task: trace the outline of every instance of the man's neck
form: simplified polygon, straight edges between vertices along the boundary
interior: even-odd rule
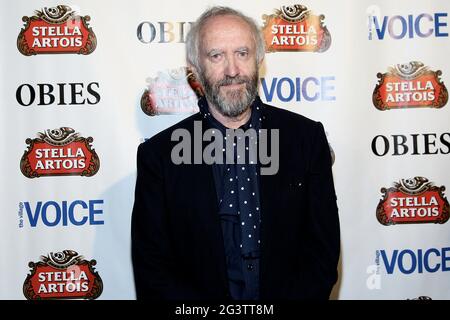
[[[247,123],[251,116],[251,107],[249,107],[241,114],[235,117],[230,117],[223,115],[218,111],[216,107],[211,104],[209,104],[209,110],[212,116],[223,125],[227,128],[234,129],[236,129]]]

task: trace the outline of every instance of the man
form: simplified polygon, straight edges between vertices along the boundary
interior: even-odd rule
[[[332,288],[337,279],[340,239],[336,199],[332,176],[330,151],[322,125],[297,114],[263,104],[257,94],[258,70],[264,58],[264,43],[258,27],[251,19],[229,7],[214,7],[203,13],[192,27],[187,37],[187,61],[203,88],[205,97],[199,100],[200,112],[161,132],[139,146],[137,158],[137,178],[132,223],[132,254],[137,298],[175,299],[255,300],[260,299],[328,299]],[[198,137],[198,130],[219,134],[216,138],[215,163],[189,161],[189,156],[199,156],[198,145],[183,150],[180,155],[185,161],[176,160],[180,136]],[[254,145],[260,150],[271,150],[273,159],[272,168],[267,168],[268,162],[260,157],[257,162],[246,160],[255,156]],[[229,135],[244,130],[258,132],[256,136]],[[240,153],[235,145],[243,140],[246,151]],[[264,131],[271,133],[271,140],[259,133]]]

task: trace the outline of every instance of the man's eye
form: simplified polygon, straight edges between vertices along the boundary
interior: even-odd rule
[[[211,60],[216,61],[220,60],[220,59],[222,56],[222,54],[218,53],[216,54],[214,54],[210,55]]]
[[[244,58],[248,56],[248,52],[246,51],[239,51],[238,54],[239,57]]]

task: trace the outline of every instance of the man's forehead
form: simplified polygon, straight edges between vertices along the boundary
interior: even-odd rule
[[[203,26],[200,33],[203,44],[207,44],[213,42],[221,37],[232,37],[233,40],[242,40],[242,45],[250,46],[254,46],[254,40],[252,30],[250,26],[247,21],[238,16],[230,15],[222,15],[220,16],[216,16],[209,18]],[[225,45],[227,43],[222,43]]]

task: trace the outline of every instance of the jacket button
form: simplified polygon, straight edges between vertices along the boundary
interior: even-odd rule
[[[250,271],[252,271],[254,267],[253,264],[249,263],[247,266],[247,269]]]

